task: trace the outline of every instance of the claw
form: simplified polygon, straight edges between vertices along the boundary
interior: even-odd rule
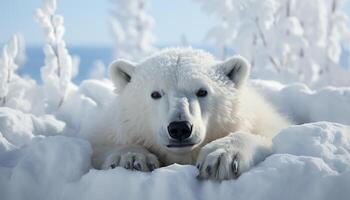
[[[156,167],[156,165],[152,163],[148,163],[147,165],[150,171],[153,171]]]
[[[198,164],[196,166],[199,171],[201,167],[201,166],[202,165]]]
[[[239,174],[239,161],[235,158],[232,163],[232,169],[234,174],[237,175]]]
[[[211,166],[207,166],[206,169],[207,174],[210,176],[211,174],[212,169]]]
[[[131,164],[132,163],[128,162],[125,167],[127,169],[131,169]]]
[[[216,166],[217,169],[216,172],[215,176],[218,177],[219,171],[219,167],[222,160],[223,154],[221,154],[218,158],[218,159],[215,166]]]
[[[141,164],[137,162],[135,162],[133,168],[138,171],[142,170],[141,169]]]
[[[110,165],[111,169],[112,169],[116,168],[116,164],[114,163]]]

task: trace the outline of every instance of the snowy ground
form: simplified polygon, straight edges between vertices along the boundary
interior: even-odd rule
[[[199,171],[193,166],[173,165],[155,170],[151,173],[134,172],[119,168],[103,171],[92,169],[90,158],[92,151],[90,144],[84,138],[94,136],[84,135],[84,130],[90,127],[92,116],[96,116],[113,97],[112,87],[108,84],[97,81],[85,81],[78,87],[72,89],[60,110],[53,115],[37,116],[8,108],[0,108],[0,199],[144,199],[306,199],[350,199],[350,193],[350,126],[350,88],[326,88],[314,91],[303,85],[297,84],[284,86],[276,82],[256,80],[251,83],[283,112],[287,114],[297,125],[287,128],[274,138],[274,154],[248,172],[244,174],[236,180],[219,182],[209,181],[200,181],[195,178]]]

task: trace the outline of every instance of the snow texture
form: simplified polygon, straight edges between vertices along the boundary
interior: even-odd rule
[[[300,124],[309,122],[326,121],[335,122],[350,125],[350,88],[346,87],[341,88],[327,87],[316,90],[312,90],[305,85],[299,83],[287,85],[283,85],[275,81],[254,80],[252,83],[263,95],[276,105],[282,113],[286,113],[295,123]]]
[[[195,0],[201,6],[203,11],[218,18],[217,24],[208,31],[206,40],[212,41],[216,48],[220,58],[223,59],[228,56],[228,49],[234,49],[236,53],[240,54],[248,59],[253,67],[253,73],[259,74],[264,73],[266,78],[288,82],[303,82],[311,86],[316,87],[328,85],[339,86],[350,85],[350,71],[349,62],[345,63],[341,63],[342,54],[350,49],[349,42],[350,36],[349,19],[347,15],[344,11],[345,0],[267,0],[263,1],[259,0],[224,0],[219,2],[211,0]]]
[[[22,36],[18,34],[15,34],[8,43],[9,44],[4,45],[0,58],[0,106],[4,106],[17,109],[24,111],[28,111],[32,109],[31,104],[29,100],[32,93],[33,87],[35,87],[35,82],[28,78],[24,78],[17,75],[16,72],[25,59],[25,56],[23,52],[24,44],[24,40]]]
[[[155,51],[155,48],[153,44],[155,39],[153,34],[152,29],[154,25],[154,19],[147,13],[147,9],[150,2],[150,0],[136,0],[132,1],[128,0],[110,0],[112,5],[110,22],[112,35],[115,40],[115,58],[122,58],[134,61],[137,61],[149,55]]]
[[[91,127],[97,117],[114,97],[113,88],[110,83],[94,80],[89,80],[84,82],[67,96],[66,102],[55,115],[46,115],[36,116],[9,108],[0,108],[0,195],[1,199],[110,199],[297,199],[348,199],[350,195],[348,188],[350,184],[350,127],[339,123],[350,125],[350,113],[346,109],[350,107],[350,94],[348,89],[325,88],[314,92],[304,85],[281,85],[280,83],[257,80],[250,83],[273,101],[280,109],[289,113],[291,118],[299,123],[326,120],[334,122],[316,122],[292,126],[284,130],[273,139],[273,145],[274,153],[249,171],[241,175],[238,179],[219,182],[197,180],[198,170],[193,166],[176,164],[158,169],[150,173],[131,171],[121,168],[106,170],[96,170],[91,167],[91,160],[92,148],[85,138],[90,136],[83,135],[83,130]],[[334,114],[330,115],[327,105],[333,110]],[[299,118],[308,112],[307,118]]]
[[[45,61],[45,65],[41,69],[41,77],[44,84],[43,88],[47,98],[48,104],[46,108],[48,112],[52,112],[62,105],[66,97],[68,88],[70,84],[75,68],[74,64],[80,63],[73,60],[66,47],[66,44],[63,38],[65,32],[64,21],[63,16],[55,14],[57,7],[57,0],[43,0],[44,6],[42,9],[36,9],[34,16],[35,18],[45,31],[46,41],[47,42],[44,47]]]
[[[17,34],[4,47],[0,57],[0,200],[93,199],[268,199],[331,199],[346,200],[350,198],[350,97],[350,88],[339,88],[331,87],[312,89],[301,83],[284,85],[274,81],[255,80],[250,83],[282,112],[297,124],[281,131],[273,140],[273,154],[247,172],[243,173],[238,179],[219,182],[201,180],[197,179],[198,171],[195,166],[176,164],[158,169],[150,173],[131,171],[121,168],[102,170],[93,169],[91,163],[92,148],[89,142],[103,137],[103,133],[93,135],[96,124],[116,96],[111,82],[104,79],[105,67],[99,62],[91,72],[91,80],[85,80],[79,85],[72,84],[71,80],[78,72],[79,59],[71,56],[68,51],[63,36],[65,31],[63,17],[56,14],[57,0],[43,0],[44,6],[35,12],[35,18],[45,31],[46,43],[44,48],[45,64],[41,69],[43,85],[38,85],[34,80],[17,76],[16,71],[25,58],[23,54],[24,40]],[[325,85],[349,85],[350,68],[340,68],[340,60],[342,48],[349,49],[350,30],[347,25],[348,19],[342,10],[343,1],[311,0],[269,0],[265,1],[253,0],[225,0],[221,2],[205,0],[196,0],[203,6],[203,10],[220,18],[220,23],[208,33],[208,38],[214,39],[221,57],[226,58],[228,49],[233,47],[241,54],[249,59],[253,67],[253,76],[261,78],[273,78],[287,83],[297,81],[301,81],[315,88]],[[145,13],[149,0],[121,1],[111,0],[116,9],[112,11],[112,27],[116,40],[116,56],[136,60],[154,51],[152,31],[153,19]]]

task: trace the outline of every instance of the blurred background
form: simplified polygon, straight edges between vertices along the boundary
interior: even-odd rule
[[[297,82],[303,82],[312,87],[319,87],[328,85],[339,86],[350,86],[350,75],[348,50],[350,45],[350,22],[348,18],[350,11],[350,3],[345,0],[226,0],[219,1],[211,0],[76,0],[58,0],[54,14],[63,16],[65,30],[63,38],[70,54],[78,65],[78,73],[73,79],[74,83],[79,83],[83,80],[89,78],[101,79],[107,76],[106,67],[113,59],[121,57],[136,61],[164,47],[181,46],[191,46],[209,51],[219,59],[225,59],[235,53],[243,54],[253,65],[253,77],[257,78],[277,80],[284,83]],[[47,42],[45,29],[33,17],[36,9],[45,7],[45,1],[39,0],[0,0],[0,42],[1,46],[8,42],[13,34],[18,34],[21,42],[22,53],[17,73],[24,76],[28,75],[40,83],[40,69],[44,64],[45,58],[43,48]]]

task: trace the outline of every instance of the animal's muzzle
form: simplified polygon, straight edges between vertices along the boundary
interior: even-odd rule
[[[178,142],[184,141],[190,137],[192,132],[192,125],[190,122],[186,121],[174,121],[169,124],[167,128],[170,137]]]

